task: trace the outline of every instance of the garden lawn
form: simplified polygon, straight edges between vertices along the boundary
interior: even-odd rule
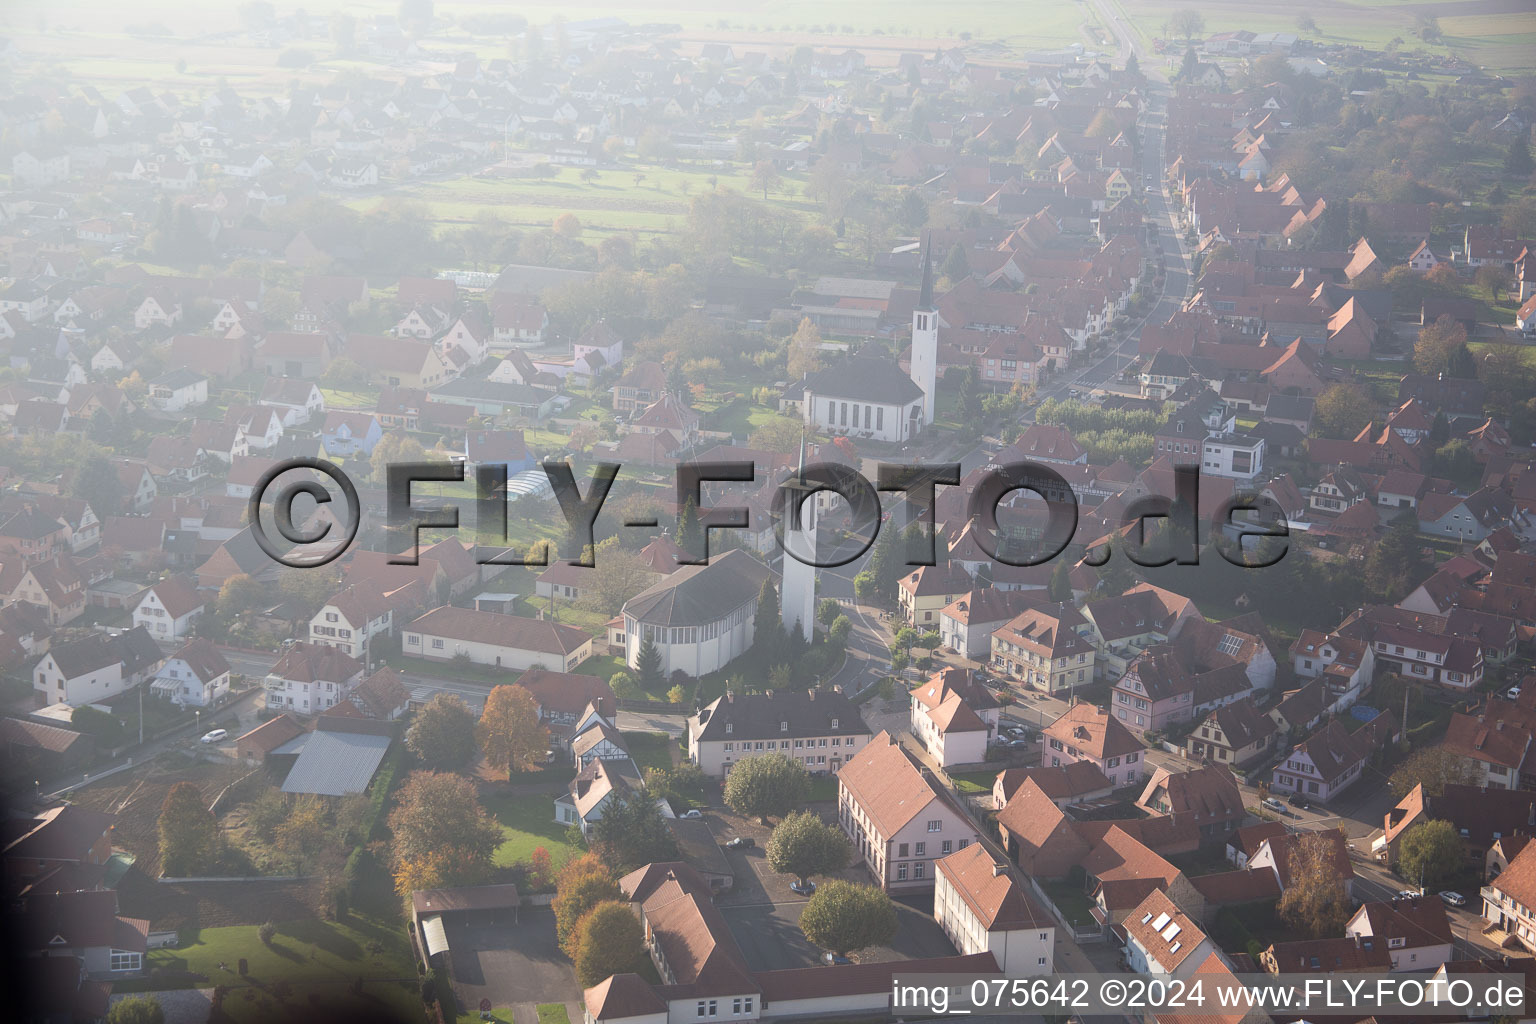
[[[557,870],[569,859],[583,852],[567,841],[567,827],[556,821],[554,815],[554,796],[546,794],[519,795],[496,794],[483,798],[482,804],[503,829],[504,839],[495,852],[493,861],[500,868],[529,860],[537,847],[545,847],[550,854],[552,867]]]
[[[1044,882],[1043,888],[1051,900],[1073,926],[1091,926],[1095,923],[1090,911],[1094,903],[1080,887],[1067,882]]]
[[[642,769],[653,768],[660,770],[669,770],[673,765],[671,749],[675,744],[671,737],[663,733],[645,732],[623,732],[621,735],[635,764]]]
[[[538,1004],[537,1009],[538,1024],[570,1024],[568,1012],[563,1003],[551,1003],[549,1004]]]
[[[187,930],[181,936],[183,948],[151,950],[146,956],[146,968],[182,972],[179,983],[161,987],[230,986],[222,1007],[231,1020],[256,1022],[290,1016],[315,1015],[317,1010],[334,1019],[373,1019],[383,1021],[421,1021],[423,1014],[418,981],[407,936],[399,923],[351,915],[343,922],[328,922],[315,918],[279,923],[271,946],[261,943],[256,925]],[[281,1002],[273,986],[280,982],[289,987]],[[236,968],[243,957],[248,963],[248,973],[242,977]],[[361,994],[351,988],[361,978]],[[134,983],[117,983],[121,991]]]
[[[829,774],[812,778],[808,802],[836,801],[838,793],[838,784],[837,779],[834,775]]]
[[[949,776],[957,791],[966,794],[976,794],[990,792],[996,779],[998,772],[994,771],[980,771],[976,772],[952,773]]]

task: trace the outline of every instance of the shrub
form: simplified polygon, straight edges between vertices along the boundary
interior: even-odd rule
[[[275,923],[269,920],[260,925],[258,932],[258,937],[263,944],[270,946],[276,935],[277,931],[277,927]]]

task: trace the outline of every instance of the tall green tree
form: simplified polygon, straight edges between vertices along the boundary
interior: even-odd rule
[[[574,959],[578,948],[578,926],[582,918],[594,907],[606,901],[623,899],[622,893],[612,872],[593,851],[566,862],[556,879],[556,894],[551,905],[555,918],[558,944],[568,957]]]
[[[412,860],[447,851],[466,861],[489,866],[492,855],[503,839],[503,831],[481,806],[474,783],[459,774],[418,771],[411,773],[401,786],[388,820],[391,836],[391,850],[398,861]]]
[[[476,756],[476,719],[473,712],[460,696],[441,692],[434,695],[415,716],[405,738],[406,745],[424,765],[435,770],[462,771],[472,764]]]
[[[826,823],[814,812],[802,810],[789,813],[774,829],[766,846],[766,855],[769,866],[775,872],[794,875],[802,885],[813,875],[831,874],[846,867],[852,855],[852,848],[846,836],[838,826]]]
[[[885,892],[873,885],[861,885],[835,878],[823,884],[809,900],[800,917],[800,926],[807,939],[816,945],[840,955],[890,942],[896,933],[898,921],[892,900]]]
[[[1467,864],[1467,852],[1465,844],[1454,825],[1446,820],[1431,820],[1411,826],[1400,839],[1398,870],[1400,876],[1428,891],[1436,889],[1457,876]]]
[[[810,792],[810,779],[801,763],[785,754],[776,752],[746,758],[736,763],[726,778],[723,794],[725,804],[739,814],[758,818],[766,826],[769,816],[782,817],[806,802]]]
[[[181,781],[172,786],[162,806],[157,823],[160,855],[164,874],[172,876],[190,875],[205,870],[215,856],[218,840],[218,826],[215,817],[206,804],[201,789],[191,781]]]
[[[636,680],[641,688],[649,693],[656,693],[664,683],[661,654],[658,646],[651,635],[645,635],[637,653],[635,666]]]
[[[705,533],[700,522],[696,505],[691,496],[685,503],[680,512],[674,539],[678,546],[691,555],[696,556],[704,554]]]
[[[1389,601],[1400,600],[1427,575],[1428,566],[1423,553],[1423,543],[1413,522],[1405,519],[1394,523],[1380,542],[1372,547],[1366,558],[1365,581],[1369,590],[1378,600]]]
[[[602,817],[590,826],[589,835],[592,848],[617,876],[649,863],[676,859],[678,851],[675,838],[663,817],[654,797],[642,791],[611,799],[604,809]]]
[[[759,680],[765,679],[770,668],[784,660],[788,654],[788,640],[783,627],[778,593],[771,579],[765,579],[760,586],[757,609],[755,613],[751,664],[758,674]]]
[[[1529,178],[1536,169],[1536,164],[1533,160],[1525,133],[1521,133],[1511,143],[1504,160],[1504,172],[1516,178]]]

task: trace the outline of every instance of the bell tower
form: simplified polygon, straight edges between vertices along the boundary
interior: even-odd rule
[[[934,422],[936,398],[938,338],[938,312],[933,297],[933,273],[931,265],[931,251],[925,246],[924,252],[922,284],[919,298],[913,313],[911,339],[910,377],[923,393],[922,428],[927,429]]]
[[[783,486],[791,492],[798,514],[787,516],[783,528],[785,550],[782,557],[780,596],[781,622],[786,632],[792,634],[798,622],[806,640],[810,640],[815,632],[816,567],[807,563],[815,559],[817,539],[816,496],[807,490],[804,476],[806,443],[802,433],[798,470]]]

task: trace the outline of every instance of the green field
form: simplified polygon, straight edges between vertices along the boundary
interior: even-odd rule
[[[670,737],[662,733],[642,732],[624,732],[622,736],[636,765],[642,769],[653,768],[666,771],[672,767],[672,749],[676,744]]]
[[[231,1020],[255,1022],[324,1011],[335,1019],[369,1018],[382,1021],[419,1021],[423,1015],[409,943],[401,926],[352,916],[340,924],[313,919],[280,923],[270,947],[259,940],[257,926],[209,928],[183,935],[184,948],[151,950],[146,957],[146,968],[184,973],[185,987],[229,986],[222,1007]],[[236,968],[244,958],[249,972],[242,977]],[[352,988],[361,979],[361,992]]]
[[[557,869],[582,851],[567,842],[567,827],[554,820],[554,796],[545,794],[515,795],[500,793],[484,797],[482,805],[502,827],[504,837],[493,857],[498,868],[529,861],[535,849],[542,846],[550,852],[552,866]]]

